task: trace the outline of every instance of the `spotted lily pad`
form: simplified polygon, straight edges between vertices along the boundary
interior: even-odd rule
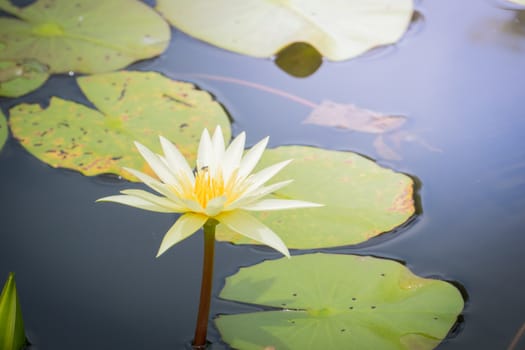
[[[7,123],[4,115],[0,109],[0,150],[2,149],[6,141],[8,136],[8,132]]]
[[[157,8],[172,25],[194,37],[212,44],[232,51],[257,57],[271,57],[283,48],[295,42],[305,42],[313,46],[324,56],[332,60],[344,60],[358,55],[376,46],[394,43],[400,39],[409,25],[413,11],[413,0],[348,0],[344,1],[328,0],[305,1],[239,0],[218,0],[214,1],[200,0],[157,0]]]
[[[284,146],[266,151],[261,160],[260,168],[283,160],[294,159],[291,163],[274,178],[276,182],[287,179],[294,179],[293,183],[275,192],[275,197],[300,199],[326,205],[320,208],[265,212],[254,214],[280,236],[289,248],[304,249],[339,246],[360,243],[384,232],[389,231],[405,222],[413,215],[415,210],[413,196],[414,182],[410,177],[379,166],[372,161],[350,152],[331,151],[317,148],[298,146]],[[239,243],[256,244],[228,229],[220,224],[217,228],[217,239]]]
[[[6,282],[0,295],[0,349],[5,350],[21,350],[26,342],[25,336],[24,325],[22,317],[21,309],[17,294],[16,285],[13,273],[10,273],[7,282]]]
[[[215,321],[224,341],[239,350],[271,349],[288,350],[319,349],[335,350],[344,349],[375,350],[391,350],[412,349],[425,350],[435,348],[451,329],[463,307],[463,299],[459,291],[452,285],[443,281],[418,277],[398,262],[370,257],[318,253],[262,262],[255,266],[244,268],[226,280],[226,285],[220,294],[220,298],[280,309],[278,310],[219,316]]]
[[[127,179],[134,180],[132,175],[122,170],[123,166],[149,172],[150,170],[134,146],[133,141],[138,141],[153,150],[160,151],[158,136],[162,135],[176,144],[184,155],[193,163],[196,156],[199,138],[204,128],[213,129],[218,125],[222,127],[226,138],[230,137],[230,127],[227,114],[208,92],[196,89],[192,84],[170,80],[156,72],[136,72],[125,71],[81,77],[77,79],[81,89],[97,110],[78,103],[53,97],[48,107],[44,109],[38,104],[20,104],[10,109],[10,125],[13,134],[31,154],[54,167],[63,167],[77,170],[86,175],[96,175],[104,173],[118,174]]]
[[[39,0],[25,8],[19,8],[11,4],[9,0],[0,0],[0,9],[18,18],[0,18],[0,60],[11,60],[35,59],[49,66],[52,73],[56,73],[72,71],[86,73],[104,72],[119,69],[137,60],[153,57],[164,51],[170,40],[169,26],[155,11],[140,1],[132,0]]]
[[[0,96],[13,97],[18,97],[28,93],[39,87],[49,78],[48,67],[37,61],[29,59],[30,60],[14,61],[0,61]]]

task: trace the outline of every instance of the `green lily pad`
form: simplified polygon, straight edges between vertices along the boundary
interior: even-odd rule
[[[5,350],[21,350],[26,342],[23,320],[22,318],[21,309],[16,289],[16,284],[14,278],[14,274],[10,272],[8,279],[3,288],[0,298],[0,349]]]
[[[28,93],[38,88],[49,78],[48,67],[35,60],[24,60],[19,62],[13,61],[0,61],[0,96],[11,97],[18,97]]]
[[[2,111],[0,109],[0,150],[2,149],[8,137],[8,131],[7,122],[4,115]]]
[[[219,316],[215,321],[224,341],[237,349],[244,350],[273,348],[281,350],[326,349],[390,350],[413,349],[425,350],[435,348],[451,329],[463,307],[463,299],[459,291],[452,285],[443,281],[418,277],[398,262],[371,257],[317,253],[267,261],[251,267],[241,268],[239,272],[227,278],[225,287],[220,294],[220,298],[281,309],[276,311],[268,311]]]
[[[220,105],[209,93],[197,89],[190,83],[174,81],[155,72],[139,72],[123,71],[82,77],[77,79],[82,91],[98,110],[93,109],[78,103],[53,97],[45,110],[38,104],[20,104],[10,110],[10,124],[12,133],[31,154],[52,166],[74,169],[86,175],[96,175],[106,173],[118,174],[129,180],[136,180],[133,176],[122,169],[123,166],[140,170],[149,173],[149,168],[134,146],[132,141],[138,141],[151,149],[161,153],[159,134],[174,142],[191,163],[196,157],[199,138],[204,128],[211,130],[220,125],[227,140],[231,134],[228,116]]]
[[[348,0],[344,1],[328,0],[293,2],[266,0],[221,0],[212,1],[202,0],[157,0],[157,9],[175,27],[199,39],[228,50],[257,57],[270,57],[285,47],[296,42],[306,42],[316,48],[323,56],[336,61],[349,59],[377,46],[394,43],[400,39],[408,27],[413,13],[413,0]]]
[[[372,161],[350,152],[331,151],[317,148],[298,146],[284,146],[266,151],[261,160],[259,168],[288,159],[294,160],[274,178],[275,182],[293,178],[293,183],[275,192],[276,197],[299,199],[324,204],[322,208],[302,209],[254,213],[259,219],[274,230],[283,240],[288,248],[305,249],[340,246],[361,243],[384,232],[391,230],[407,221],[415,212],[413,196],[414,181],[408,176],[379,166]],[[239,243],[258,244],[230,230],[220,224],[217,228],[217,239]]]
[[[0,60],[11,60],[35,59],[49,66],[51,73],[60,73],[72,71],[84,73],[105,72],[122,68],[135,61],[156,56],[165,50],[170,40],[169,26],[154,10],[140,1],[132,0],[40,0],[24,8],[19,8],[12,5],[9,0],[0,0],[0,8],[18,18],[0,18],[0,41],[3,45],[0,49]]]

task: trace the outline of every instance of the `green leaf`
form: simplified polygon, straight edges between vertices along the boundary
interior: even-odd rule
[[[266,0],[218,0],[214,1],[200,0],[157,0],[157,9],[172,25],[194,37],[225,49],[240,53],[257,57],[270,57],[285,47],[296,42],[306,42],[316,48],[323,56],[335,61],[349,59],[377,46],[394,43],[400,39],[409,25],[413,11],[413,0],[348,0],[344,1],[328,0],[293,2]]]
[[[418,277],[398,262],[371,257],[317,253],[267,261],[251,267],[241,268],[239,272],[227,278],[225,287],[220,294],[220,298],[281,309],[277,311],[257,312],[233,315],[220,315],[215,321],[224,341],[239,350],[262,349],[266,347],[282,350],[324,349],[331,350],[345,349],[368,350],[434,349],[447,334],[455,322],[463,307],[463,299],[459,291],[452,285],[443,281]]]
[[[0,109],[0,150],[2,149],[8,137],[8,131],[7,122],[4,115],[2,111]]]
[[[175,144],[191,163],[196,157],[198,142],[203,129],[213,130],[217,125],[221,125],[226,139],[230,138],[231,132],[227,114],[208,92],[196,89],[192,84],[170,80],[156,72],[139,72],[123,71],[82,77],[77,79],[81,89],[98,110],[93,109],[77,103],[53,97],[45,110],[36,104],[20,104],[10,109],[10,122],[12,133],[31,154],[54,167],[63,167],[77,170],[86,175],[96,175],[104,173],[118,174],[127,179],[135,180],[132,175],[124,171],[121,167],[128,167],[151,173],[145,162],[133,145],[133,141],[138,141],[151,149],[161,153],[159,135],[166,137]]]
[[[10,273],[7,281],[0,296],[0,349],[5,350],[21,350],[26,341],[25,339],[24,326],[22,318],[21,309],[17,294],[15,281],[13,273]]]
[[[0,60],[8,60],[35,59],[49,66],[52,73],[57,73],[73,71],[84,73],[105,72],[122,68],[135,61],[156,56],[165,50],[170,40],[169,26],[156,12],[142,2],[134,0],[40,0],[24,8],[18,8],[10,4],[10,0],[0,0],[0,8],[18,18],[0,18],[0,42],[4,45],[0,50]]]
[[[274,193],[276,197],[304,200],[324,204],[322,208],[297,209],[257,213],[253,214],[271,228],[283,239],[288,248],[307,249],[338,246],[361,243],[384,232],[389,231],[405,222],[413,215],[415,210],[413,196],[414,183],[410,177],[379,166],[372,161],[351,152],[330,151],[317,148],[298,146],[285,146],[265,151],[258,169],[290,158],[294,161],[273,178],[273,183],[292,178],[294,182]],[[217,230],[217,239],[240,243],[257,244],[243,236],[235,233],[223,225],[218,225]]]
[[[18,97],[28,93],[38,88],[49,78],[48,67],[35,60],[24,60],[19,62],[13,61],[0,61],[0,96],[13,97]]]

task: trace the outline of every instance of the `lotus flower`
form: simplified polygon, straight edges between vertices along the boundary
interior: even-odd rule
[[[212,138],[205,128],[202,134],[198,150],[195,171],[191,168],[176,146],[162,136],[160,140],[164,155],[157,155],[141,144],[135,141],[136,147],[158,178],[154,178],[137,170],[124,168],[160,195],[137,189],[121,190],[122,194],[102,198],[97,201],[115,202],[151,211],[182,214],[165,235],[158,252],[157,257],[171,247],[199,230],[208,220],[213,219],[227,226],[232,230],[249,238],[269,246],[289,257],[289,252],[283,241],[269,228],[252,216],[249,212],[315,207],[320,204],[296,200],[274,199],[264,199],[267,195],[289,184],[293,180],[264,185],[291,161],[289,160],[278,163],[252,174],[268,143],[268,137],[263,139],[243,155],[245,143],[245,133],[240,133],[226,149],[221,128],[217,127]]]

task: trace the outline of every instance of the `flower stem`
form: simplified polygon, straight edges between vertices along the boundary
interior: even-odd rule
[[[192,344],[194,349],[205,349],[206,345],[207,328],[208,324],[211,299],[214,254],[215,234],[215,228],[219,221],[210,218],[204,225],[204,252],[200,299],[198,315],[194,339]]]

